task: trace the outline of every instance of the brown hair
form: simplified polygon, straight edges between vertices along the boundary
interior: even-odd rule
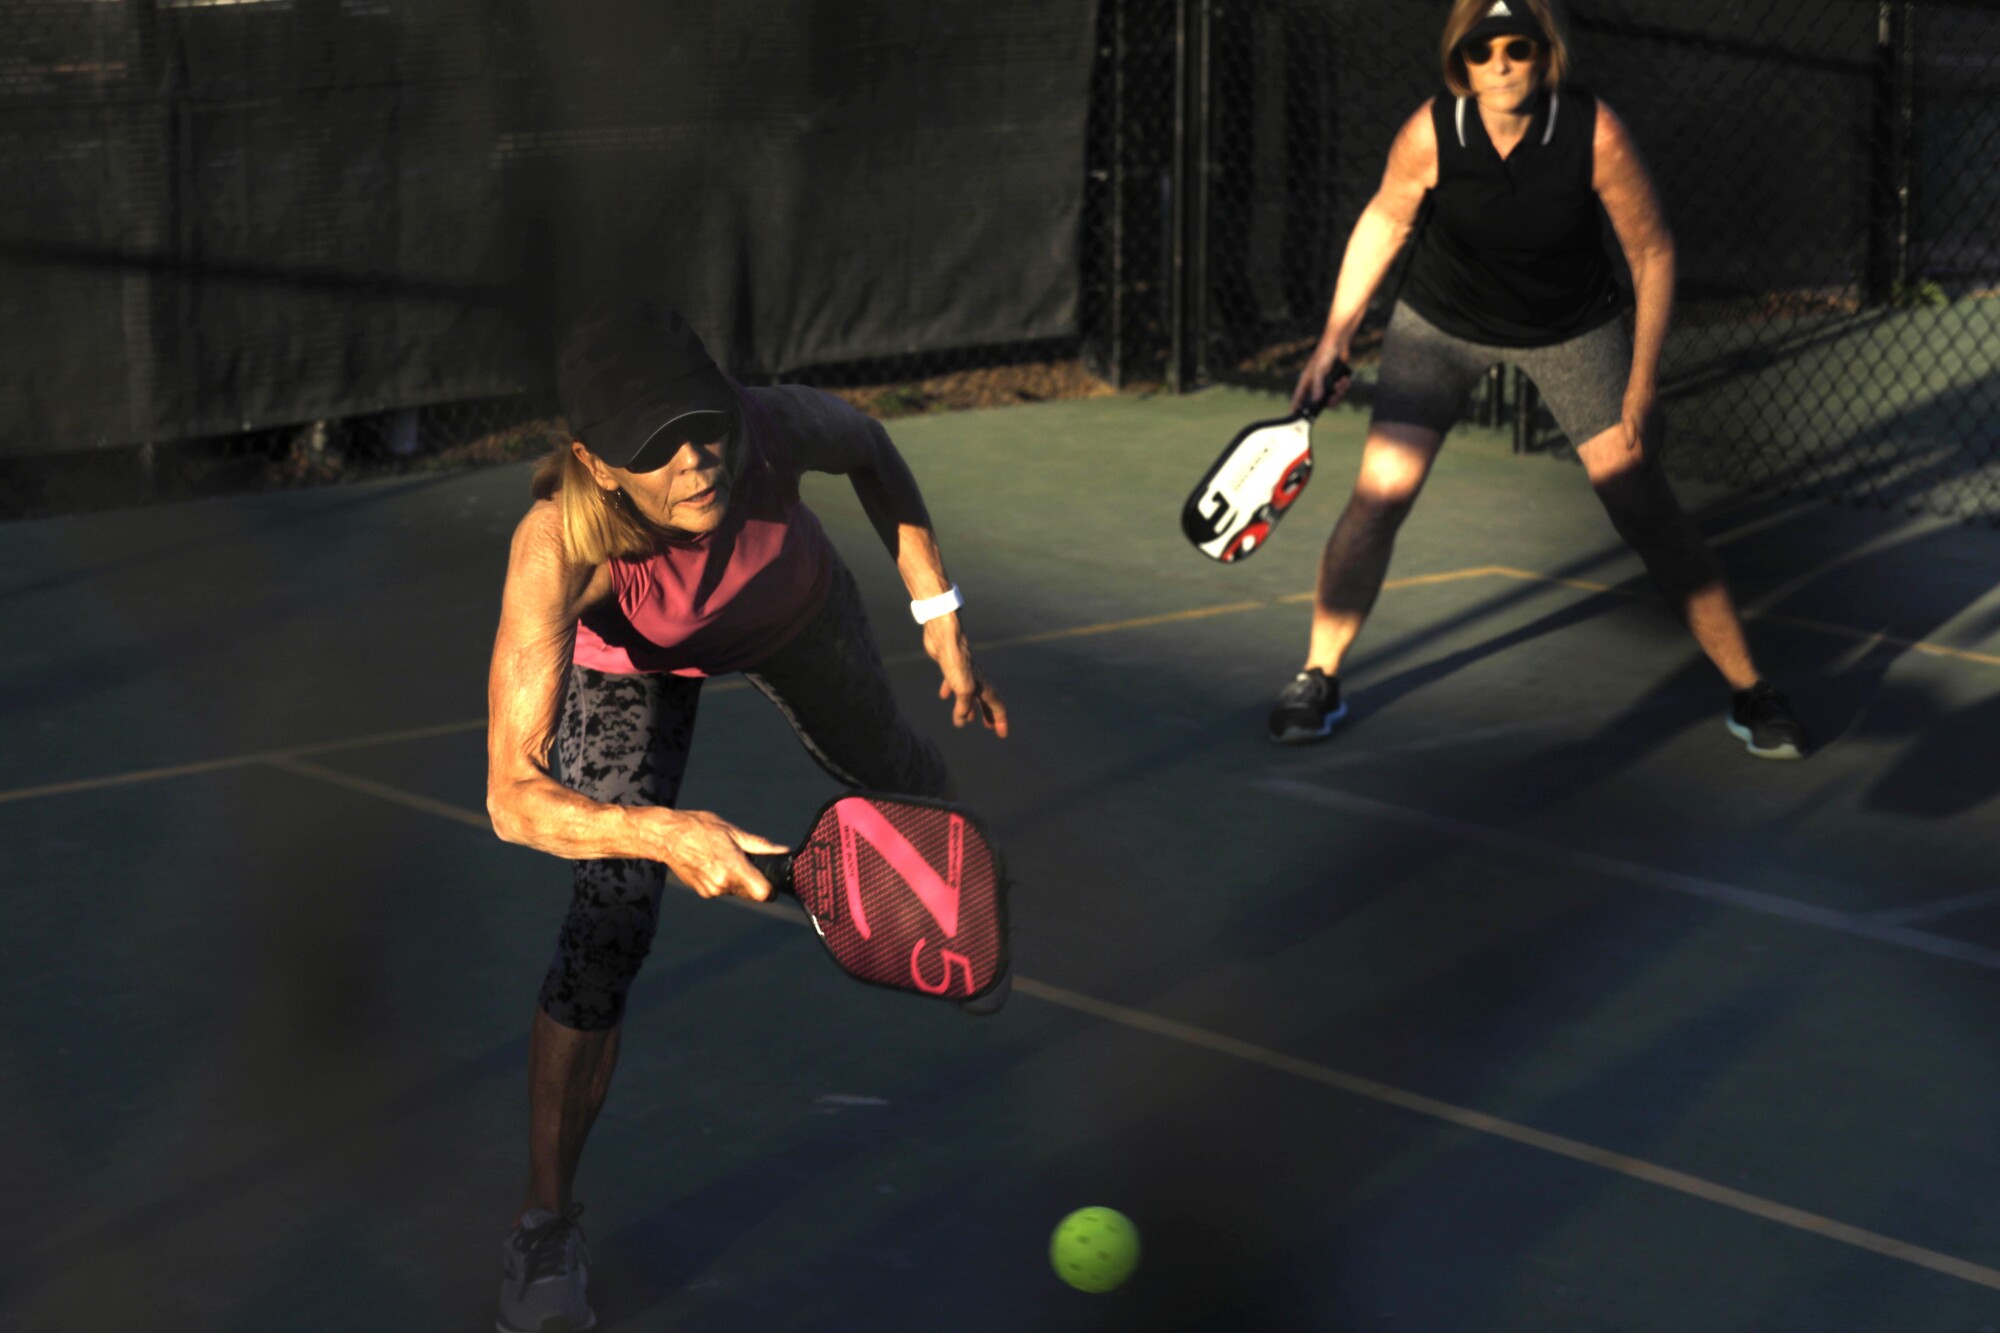
[[[598,485],[590,470],[571,445],[564,445],[543,458],[537,467],[530,488],[535,501],[554,499],[559,506],[564,553],[572,563],[595,567],[615,558],[637,558],[654,550],[654,539],[622,491],[607,491]]]
[[[1472,89],[1459,46],[1492,6],[1492,0],[1454,0],[1441,40],[1440,55],[1446,85],[1455,96],[1472,97]],[[1566,35],[1548,0],[1509,0],[1510,6],[1532,18],[1546,34],[1546,51],[1543,57],[1542,87],[1551,90],[1561,87],[1571,73],[1571,58]]]

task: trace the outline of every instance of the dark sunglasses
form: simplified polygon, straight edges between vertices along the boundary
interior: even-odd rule
[[[1461,47],[1461,54],[1465,61],[1472,65],[1483,65],[1491,59],[1498,49],[1502,49],[1510,60],[1519,63],[1528,62],[1539,53],[1539,43],[1527,38],[1515,38],[1507,40],[1503,49],[1496,39],[1476,45],[1469,43]]]
[[[685,413],[662,425],[636,452],[624,470],[637,474],[654,471],[671,461],[684,443],[714,444],[726,451],[736,424],[733,414],[719,411],[698,411]]]

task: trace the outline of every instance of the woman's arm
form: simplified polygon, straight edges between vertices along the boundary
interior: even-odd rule
[[[918,483],[882,423],[826,395],[815,413],[821,420],[788,434],[795,460],[802,469],[847,475],[861,505],[894,560],[913,601],[948,593],[951,584]],[[944,673],[938,697],[954,701],[953,722],[961,727],[976,719],[1003,738],[1009,733],[1005,706],[975,666],[957,611],[927,621],[922,628],[924,648]]]
[[[1671,320],[1676,277],[1675,245],[1656,191],[1637,148],[1625,126],[1608,105],[1599,102],[1594,145],[1594,184],[1612,224],[1632,274],[1636,302],[1633,357],[1625,404],[1625,420],[1633,453],[1643,452],[1646,424],[1657,402],[1659,364]]]
[[[1325,395],[1324,378],[1336,360],[1349,360],[1352,341],[1383,278],[1410,237],[1427,192],[1437,184],[1438,150],[1431,103],[1427,101],[1403,126],[1392,145],[1381,185],[1355,226],[1347,246],[1323,335],[1294,392],[1293,409],[1309,399],[1317,400]]]
[[[639,858],[659,861],[705,898],[733,892],[760,900],[769,896],[769,886],[742,853],[785,851],[706,812],[684,812],[661,807],[623,807],[596,802],[554,780],[548,770],[566,686],[577,617],[610,594],[609,569],[574,566],[564,554],[558,507],[548,500],[535,505],[514,533],[489,681],[489,769],[487,807],[496,833],[503,839],[568,859]]]

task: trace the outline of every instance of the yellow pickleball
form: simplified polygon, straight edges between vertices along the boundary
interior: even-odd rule
[[[1066,1283],[1084,1292],[1099,1293],[1111,1291],[1129,1278],[1140,1260],[1140,1240],[1135,1226],[1124,1214],[1107,1207],[1084,1207],[1069,1214],[1056,1227],[1050,1243],[1050,1259],[1055,1272]]]

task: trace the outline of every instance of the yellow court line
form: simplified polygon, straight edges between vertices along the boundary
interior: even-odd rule
[[[1416,587],[1431,586],[1496,575],[1504,571],[1498,566],[1483,566],[1426,575],[1409,576],[1385,580],[1382,590],[1387,591]],[[1318,594],[1311,591],[1280,596],[1276,601],[1282,604],[1293,604],[1313,601]]]
[[[977,644],[980,651],[1027,645],[1208,618],[1312,600],[1316,593],[1307,593],[1280,595],[1276,598],[1238,601],[1149,616],[1042,632]],[[1446,583],[1487,576],[1499,572],[1498,567],[1478,567],[1456,571],[1386,580],[1383,589],[1389,590]]]
[[[1092,625],[1042,632],[989,642],[978,645],[979,650],[1013,647],[1181,622],[1268,608],[1271,602],[1258,600],[1222,604],[1176,612]]]
[[[1485,1135],[1501,1138],[1678,1192],[1738,1212],[2000,1291],[1999,1271],[1646,1161],[1332,1068],[1153,1013],[1113,1003],[1024,976],[1016,976],[1013,987],[1026,995],[1099,1019],[1274,1070]],[[297,760],[283,760],[279,767],[409,808],[482,829],[489,827],[487,816],[401,789]],[[775,904],[731,898],[732,903],[793,921],[797,914]]]
[[[1929,655],[2000,667],[2000,656],[1872,631],[1821,621],[1753,610],[1740,612],[1744,619],[1753,619],[1860,641],[1871,645],[1888,644]],[[1609,585],[1544,575],[1508,567],[1495,566],[1484,572],[1513,580],[1565,586],[1597,593],[1612,593],[1634,599],[1644,599],[1647,594]]]
[[[1909,639],[1806,619],[1760,613],[1751,613],[1757,618],[1794,627],[1850,638],[1864,642],[1889,644],[1924,654],[1987,665],[2000,666],[2000,655],[1989,654],[1937,644],[1929,641]]]
[[[484,729],[485,718],[315,743],[185,764],[0,791],[0,803],[208,773],[304,755],[323,754]],[[993,640],[977,645],[982,652],[1216,617],[1311,601],[1316,594],[1305,592],[1261,600],[1247,600]],[[1541,574],[1506,566],[1483,566],[1386,580],[1384,590],[1431,586],[1485,577],[1560,586],[1643,599],[1646,594],[1604,584]],[[2000,667],[2000,656],[1806,619],[1750,611],[1744,616],[1869,643],[1884,643],[1938,657]],[[708,685],[708,692],[748,688],[741,680]],[[894,665],[924,660],[921,652],[885,658]]]
[[[1676,1191],[1738,1212],[2000,1291],[2000,1271],[1696,1177],[1686,1173],[1331,1068],[1218,1033],[1020,976],[1014,986],[1024,994],[1117,1024],[1242,1060],[1482,1134],[1498,1137]]]
[[[311,743],[275,750],[248,753],[179,765],[0,791],[0,804],[32,798],[66,794],[161,779],[197,775],[261,764],[278,764],[303,756],[324,754],[485,730],[488,719],[480,718]],[[708,687],[711,693],[749,687],[741,680],[724,682]]]
[[[1615,593],[1635,599],[1644,599],[1645,594],[1614,586],[1590,581],[1546,575],[1504,566],[1490,566],[1486,572],[1492,575],[1513,580],[1564,586],[1580,590],[1601,593]]]
[[[74,793],[153,780],[190,776],[293,758],[444,736],[484,729],[488,723],[483,718],[315,743],[186,764],[0,791],[0,804],[33,798]],[[985,642],[979,645],[981,652],[1266,609],[1276,603],[1268,600],[1247,600],[1170,613],[1068,628]],[[1494,572],[1486,568],[1389,581],[1384,587],[1392,588],[1472,577]],[[923,652],[894,655],[885,660],[894,666],[924,659]],[[707,693],[748,687],[744,681],[736,680],[706,686]],[[1278,601],[1299,600],[1291,596]]]

